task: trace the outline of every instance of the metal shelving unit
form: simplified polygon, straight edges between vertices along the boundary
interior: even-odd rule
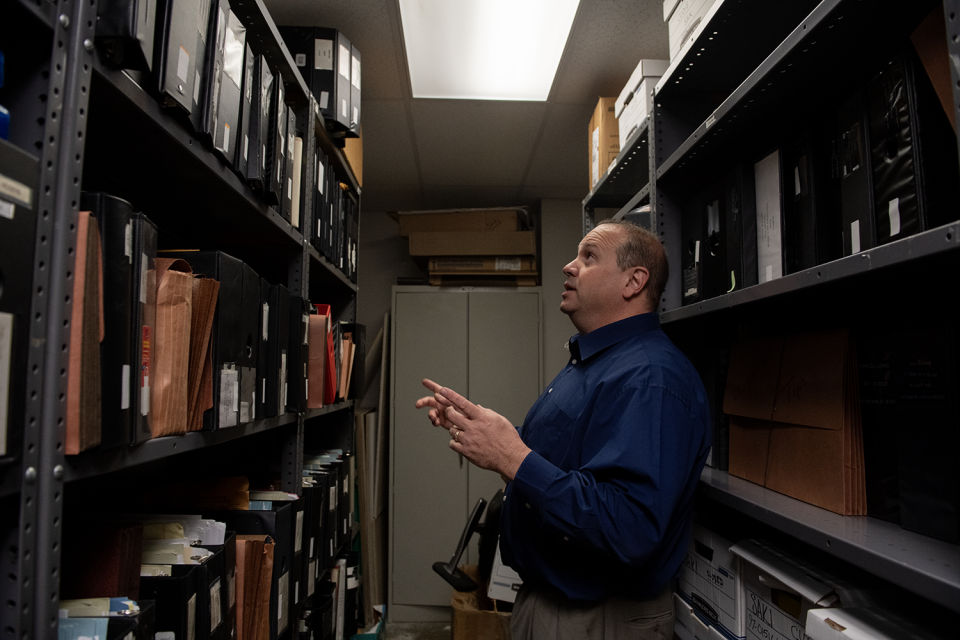
[[[14,116],[10,142],[40,159],[35,260],[31,272],[33,286],[23,425],[10,426],[22,435],[22,446],[0,470],[0,502],[19,510],[0,527],[0,541],[5,545],[2,637],[55,639],[57,632],[61,537],[65,490],[120,473],[132,474],[177,460],[177,455],[215,456],[214,452],[255,442],[274,442],[284,489],[299,492],[306,420],[332,421],[336,430],[351,422],[353,400],[302,414],[289,413],[228,429],[161,438],[114,450],[92,450],[68,458],[63,453],[67,375],[69,357],[73,258],[81,190],[103,190],[142,206],[161,231],[161,247],[223,249],[245,261],[270,282],[286,284],[295,296],[313,291],[332,304],[339,319],[355,320],[357,287],[312,247],[301,232],[259,199],[246,183],[199,141],[178,114],[160,107],[148,88],[150,79],[142,74],[115,69],[94,47],[97,1],[10,0],[4,7],[6,25],[1,26],[8,62],[7,82],[0,97]],[[239,0],[231,5],[247,28],[248,40],[258,53],[265,54],[286,85],[286,101],[295,108],[307,158],[313,158],[314,144],[322,146],[358,204],[361,190],[345,158],[330,140],[309,91],[261,0]],[[311,225],[312,189],[304,188],[303,227]],[[312,184],[315,168],[311,160],[304,163],[305,184]],[[352,447],[352,429],[343,440]],[[14,48],[18,65],[10,70]]]
[[[908,38],[923,17],[942,3],[895,0],[830,0],[772,4],[761,0],[724,0],[715,4],[695,31],[692,43],[681,52],[656,86],[649,126],[650,160],[647,182],[621,194],[607,175],[583,201],[585,232],[595,207],[629,209],[650,199],[660,235],[673,261],[681,255],[681,209],[692,194],[718,180],[736,162],[756,158],[781,144],[784,135],[797,130],[818,110],[836,109],[856,87],[864,85]],[[682,307],[677,263],[660,308],[662,327],[682,349],[731,344],[744,332],[771,324],[788,330],[794,326],[919,326],[924,322],[957,323],[956,313],[940,293],[960,267],[960,221],[951,223],[771,281]],[[728,517],[745,516],[785,538],[791,538],[869,572],[913,594],[948,617],[960,614],[960,546],[901,529],[898,525],[869,517],[843,517],[714,469],[703,470],[699,493]],[[951,57],[960,57],[960,1],[945,0],[946,40]],[[890,307],[890,287],[909,289],[912,305]],[[955,115],[960,116],[960,69],[951,64]],[[635,151],[636,139],[626,151]]]
[[[842,516],[772,491],[750,482],[708,467],[701,474],[701,490],[703,494],[739,512],[771,526],[836,557],[866,569],[876,575],[960,614],[960,547],[902,529],[898,525],[874,518]]]

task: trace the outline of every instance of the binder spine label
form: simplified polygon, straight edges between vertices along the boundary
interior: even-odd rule
[[[315,39],[314,66],[314,70],[333,70],[333,41],[328,39]],[[321,108],[325,108],[325,105],[321,105]]]
[[[181,45],[180,47],[177,65],[177,77],[183,82],[187,82],[187,75],[189,67],[189,61],[190,55]]]
[[[195,636],[196,622],[196,607],[197,597],[195,593],[188,599],[187,614],[187,640],[194,640]]]
[[[151,330],[149,326],[143,326],[142,333],[141,368],[140,382],[141,400],[140,398],[141,410],[141,415],[145,416],[149,415],[151,394],[150,391],[150,379],[149,375],[151,355]],[[141,295],[145,295],[144,290],[144,286],[141,289]]]
[[[901,223],[899,203],[899,197],[895,197],[888,202],[888,213],[890,229],[890,237],[895,236],[899,234],[901,230]]]
[[[860,231],[860,220],[855,220],[851,222],[851,249],[852,255],[861,252]]]
[[[130,382],[131,370],[130,365],[122,365],[121,384],[121,410],[127,410],[130,405]],[[2,354],[0,354],[0,359],[2,359]]]
[[[209,601],[210,617],[210,629],[211,633],[221,624],[222,620],[221,589],[221,581],[218,577],[210,588],[210,597]]]
[[[124,235],[124,254],[128,259],[128,264],[133,264],[133,247],[132,226],[132,222],[128,222],[125,226]]]

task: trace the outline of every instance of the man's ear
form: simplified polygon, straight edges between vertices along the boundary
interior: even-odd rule
[[[647,268],[640,266],[630,268],[626,272],[628,278],[624,286],[623,293],[624,299],[629,301],[641,296],[649,280],[649,272]]]

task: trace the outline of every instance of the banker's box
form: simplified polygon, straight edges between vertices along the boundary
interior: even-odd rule
[[[479,256],[536,255],[535,231],[516,231],[514,232],[414,232],[409,237],[409,252],[411,256],[436,256],[475,255]]]
[[[518,231],[522,229],[526,219],[526,211],[521,208],[503,208],[499,209],[460,209],[425,211],[407,211],[390,214],[398,221],[401,237],[409,237],[411,233],[424,232],[493,232]]]
[[[615,113],[616,97],[603,97],[599,100],[589,124],[588,132],[589,160],[589,184],[592,191],[619,153],[620,145],[619,128]]]
[[[671,61],[675,59],[714,4],[719,4],[724,0],[667,0],[663,3],[664,11],[664,21],[668,23],[669,52]]]
[[[462,592],[454,591],[451,602],[452,612],[452,640],[510,640],[510,628],[511,616],[509,612],[498,611],[494,609],[495,602],[484,595],[487,589],[486,585],[479,575],[478,567],[474,565],[460,566],[460,570],[480,585],[477,589],[471,592]]]
[[[641,59],[616,101],[615,106],[615,114],[617,118],[619,135],[619,143],[621,148],[625,147],[628,140],[643,124],[650,112],[649,108],[652,102],[652,91],[658,80],[666,71],[670,62],[666,60]]]
[[[807,561],[757,541],[747,540],[736,544],[730,550],[739,557],[739,564],[744,632],[747,640],[766,640],[770,638],[806,638],[805,625],[810,609],[859,607],[882,608],[893,602],[889,587],[881,586],[877,578],[835,574],[824,566],[814,566]]]
[[[740,577],[737,556],[730,551],[731,542],[705,527],[695,523],[693,534],[687,554],[681,567],[677,588],[681,602],[677,602],[677,620],[700,640],[719,635],[743,640],[744,635]],[[720,629],[713,634],[708,631],[712,626]],[[694,615],[697,621],[689,620]]]

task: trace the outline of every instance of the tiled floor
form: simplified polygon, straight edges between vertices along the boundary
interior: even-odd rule
[[[452,636],[452,631],[450,623],[401,623],[397,622],[393,623],[387,622],[385,629],[385,636],[386,640],[450,640]]]

